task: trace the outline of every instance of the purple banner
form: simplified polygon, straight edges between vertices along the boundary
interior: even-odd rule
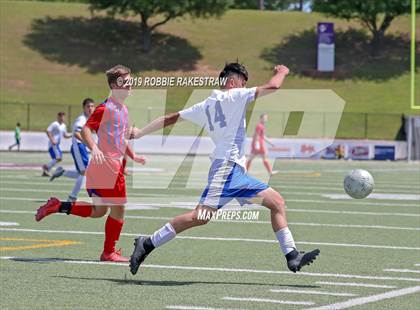
[[[329,45],[334,44],[334,24],[329,22],[319,22],[317,28],[317,43],[320,44],[327,44]]]

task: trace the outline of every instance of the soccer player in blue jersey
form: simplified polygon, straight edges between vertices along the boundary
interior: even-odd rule
[[[71,193],[68,198],[68,201],[76,201],[84,180],[85,172],[89,161],[89,157],[87,148],[85,144],[83,143],[83,139],[81,135],[81,131],[87,120],[93,112],[95,108],[94,101],[90,98],[85,98],[82,103],[83,109],[83,113],[76,118],[73,124],[72,132],[73,132],[71,151],[71,154],[73,158],[76,170],[65,170],[62,166],[58,167],[50,179],[52,181],[57,178],[63,175],[69,178],[77,179]]]
[[[199,214],[212,213],[235,198],[241,205],[248,203],[259,203],[270,210],[272,227],[287,261],[288,268],[294,272],[299,271],[302,267],[311,263],[321,251],[317,249],[307,253],[297,251],[293,237],[286,220],[285,203],[281,195],[266,184],[259,181],[248,175],[245,168],[246,114],[247,106],[258,97],[275,91],[280,88],[289,71],[287,67],[280,65],[276,66],[274,76],[264,85],[251,88],[245,88],[248,77],[248,73],[244,66],[238,63],[231,63],[226,65],[220,74],[220,78],[226,78],[227,82],[221,90],[213,90],[209,97],[187,109],[158,118],[142,129],[134,129],[133,138],[139,138],[164,127],[169,126],[182,119],[190,121],[205,129],[216,146],[211,157],[212,162],[208,176],[208,183],[195,210],[183,214],[174,218],[147,238],[140,236],[135,239],[134,250],[130,259],[130,270],[132,274],[136,273],[140,265],[151,251],[173,239],[183,231],[196,226],[206,224],[209,220],[199,218]]]
[[[47,136],[49,140],[48,143],[48,149],[51,159],[51,160],[48,164],[44,164],[42,167],[43,172],[42,176],[49,176],[49,172],[56,164],[62,160],[62,151],[60,147],[61,137],[70,138],[73,136],[67,133],[67,130],[65,122],[65,113],[60,111],[57,115],[57,120],[51,123],[48,127],[46,131]]]

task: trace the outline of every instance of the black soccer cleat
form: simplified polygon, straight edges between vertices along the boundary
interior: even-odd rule
[[[130,258],[130,272],[134,275],[136,274],[141,264],[148,255],[150,253],[147,253],[144,247],[144,242],[146,238],[141,236],[137,238],[136,237],[134,244],[134,250]]]
[[[295,273],[301,269],[304,266],[311,264],[316,258],[320,253],[320,249],[316,249],[314,250],[306,253],[302,251],[303,252],[294,251],[286,255],[287,263],[289,270],[290,270]]]
[[[63,167],[59,166],[55,171],[51,177],[50,176],[50,181],[52,181],[56,178],[58,178],[62,176],[64,174],[65,170]]]

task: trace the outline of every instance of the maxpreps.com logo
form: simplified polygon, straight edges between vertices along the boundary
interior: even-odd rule
[[[210,211],[199,209],[197,219],[207,221],[211,220],[216,221],[254,221],[259,219],[259,211],[253,210],[240,211],[236,210],[224,210],[220,209],[216,211]]]

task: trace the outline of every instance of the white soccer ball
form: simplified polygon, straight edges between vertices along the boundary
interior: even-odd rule
[[[374,185],[374,180],[372,176],[368,171],[360,169],[355,169],[350,172],[345,176],[344,181],[344,188],[346,193],[351,197],[357,199],[361,199],[366,197],[373,191]]]

